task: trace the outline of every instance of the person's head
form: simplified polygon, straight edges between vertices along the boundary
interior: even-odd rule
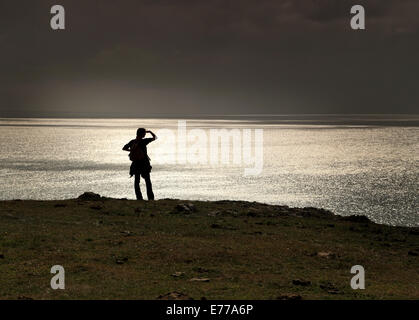
[[[146,134],[146,130],[143,128],[139,128],[137,131],[137,138],[138,138],[142,139],[145,135]]]

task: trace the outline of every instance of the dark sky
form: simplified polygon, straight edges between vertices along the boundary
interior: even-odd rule
[[[233,114],[368,113],[417,113],[419,102],[419,0],[413,0],[190,0],[118,0],[85,1],[1,0],[0,5],[0,117],[30,117],[34,116],[139,117],[146,115],[209,114]],[[356,4],[365,5],[367,31],[353,31],[350,27],[350,7]],[[50,27],[50,7],[55,4],[62,4],[66,10],[66,31],[53,31]]]

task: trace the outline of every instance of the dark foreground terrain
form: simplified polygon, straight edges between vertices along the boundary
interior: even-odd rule
[[[419,299],[419,228],[393,227],[375,224],[363,217],[340,217],[324,210],[309,208],[300,209],[256,203],[225,201],[211,202],[168,200],[145,202],[101,198],[92,194],[85,194],[78,199],[59,201],[0,201],[0,299],[250,299]],[[366,290],[353,290],[350,286],[352,265],[361,265],[365,268]],[[65,290],[52,290],[50,286],[51,275],[50,270],[53,265],[62,265],[65,269]]]

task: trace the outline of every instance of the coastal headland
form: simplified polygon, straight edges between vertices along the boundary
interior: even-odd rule
[[[301,208],[240,201],[196,201],[165,199],[150,202],[108,198],[92,193],[85,193],[76,199],[49,201],[17,200],[0,202],[0,299],[283,299],[419,299],[419,228],[399,227],[375,224],[363,216],[338,216],[324,209]],[[351,267],[360,264],[365,270],[365,289],[351,289]],[[65,289],[53,290],[50,285],[53,265],[61,265],[65,271]]]

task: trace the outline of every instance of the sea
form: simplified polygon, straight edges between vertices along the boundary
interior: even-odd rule
[[[151,176],[156,199],[170,198],[196,200],[243,200],[298,207],[311,207],[324,208],[340,215],[364,215],[378,223],[403,226],[419,226],[418,193],[419,127],[406,125],[360,124],[272,120],[230,119],[224,120],[206,119],[43,119],[0,119],[0,200],[25,199],[47,200],[76,198],[84,192],[91,191],[107,197],[135,199],[133,180],[129,175],[130,160],[122,147],[136,136],[136,128],[143,127],[156,133],[159,138],[147,145],[152,167]],[[145,187],[142,180],[142,189],[145,197]]]

